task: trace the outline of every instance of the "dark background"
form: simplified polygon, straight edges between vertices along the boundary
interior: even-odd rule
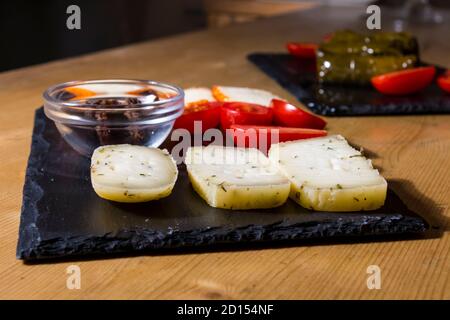
[[[267,17],[267,12],[262,15],[255,14],[247,15],[245,6],[239,5],[239,10],[233,9],[231,13],[224,9],[213,9],[204,3],[211,3],[220,8],[220,3],[231,2],[227,0],[0,0],[0,72],[26,66],[137,42],[205,28],[223,26],[223,20],[216,20],[221,23],[215,23],[211,17],[229,17],[227,24],[240,23],[244,15],[246,21]],[[372,0],[374,4],[398,10],[416,24],[427,13],[426,5],[419,0]],[[81,9],[81,30],[69,30],[66,26],[66,20],[71,15],[66,13],[67,6],[77,4]],[[450,8],[450,0],[429,0],[429,4],[437,8]],[[338,5],[340,0],[326,1],[316,0],[331,5]],[[272,0],[272,5],[276,7],[277,0]],[[360,0],[352,0],[362,5]],[[255,2],[264,0],[252,0]],[[301,2],[306,0],[296,0]]]
[[[18,0],[10,1],[0,0],[0,38],[1,47],[0,60],[0,71],[2,71],[99,50],[145,40],[203,28],[206,28],[206,19],[202,6],[202,0],[67,0],[42,0],[36,1]],[[81,30],[69,30],[66,26],[66,20],[71,15],[66,13],[67,6],[75,4],[81,8]]]

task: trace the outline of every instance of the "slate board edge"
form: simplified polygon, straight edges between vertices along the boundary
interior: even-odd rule
[[[16,254],[18,259],[29,260],[34,260],[65,257],[80,256],[86,252],[86,248],[90,247],[90,254],[101,254],[145,251],[151,249],[171,248],[183,246],[193,247],[214,244],[261,242],[329,237],[358,236],[414,233],[422,233],[428,229],[428,224],[420,216],[414,217],[398,214],[386,217],[368,216],[366,220],[356,223],[350,219],[340,219],[338,224],[334,221],[315,223],[308,222],[291,225],[287,225],[284,220],[268,225],[251,225],[232,230],[225,227],[210,228],[180,232],[176,230],[164,233],[141,228],[131,229],[124,229],[116,234],[106,234],[102,236],[83,237],[57,238],[42,240],[36,226],[36,222],[39,215],[36,204],[42,196],[42,191],[39,185],[35,184],[33,178],[43,174],[37,168],[41,167],[40,162],[45,158],[45,152],[37,152],[36,144],[48,149],[49,143],[42,138],[45,127],[45,123],[42,118],[36,116],[30,155],[27,168],[23,196],[19,234],[19,240]],[[375,228],[364,228],[368,223],[375,224]],[[41,108],[35,112],[42,112]]]
[[[17,258],[23,258],[27,255],[23,253],[20,248],[25,246],[26,243],[28,247],[39,247],[40,237],[39,232],[35,222],[36,222],[39,215],[39,212],[36,205],[43,195],[42,188],[37,184],[33,178],[34,177],[43,174],[34,168],[39,168],[39,164],[45,154],[46,153],[38,153],[39,148],[34,147],[39,144],[48,150],[49,143],[44,139],[42,134],[45,129],[45,120],[37,116],[39,112],[42,112],[42,107],[35,110],[34,121],[34,126],[33,130],[30,154],[28,160],[23,191],[23,197],[20,220],[19,231],[19,238],[16,253]]]
[[[86,247],[90,247],[89,255],[146,251],[161,249],[172,249],[182,247],[192,247],[207,246],[213,244],[227,244],[239,242],[245,243],[258,242],[268,242],[288,240],[313,239],[325,237],[332,238],[354,236],[370,236],[394,234],[412,234],[424,232],[427,228],[425,222],[417,217],[406,217],[399,214],[388,217],[367,216],[367,220],[356,223],[343,220],[338,224],[334,221],[309,224],[305,223],[286,226],[282,221],[269,225],[251,225],[238,229],[231,230],[226,228],[211,228],[181,232],[176,231],[168,233],[156,232],[146,229],[140,229],[122,230],[120,234],[114,235],[107,234],[100,237],[86,237],[58,238],[42,241],[35,241],[33,246],[28,250],[18,251],[18,258],[26,260],[30,260],[79,256],[86,255]],[[364,233],[359,231],[369,224],[376,224],[376,228],[367,229]]]

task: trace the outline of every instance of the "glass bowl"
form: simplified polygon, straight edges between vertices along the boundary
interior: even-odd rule
[[[154,81],[140,80],[128,80],[112,79],[107,80],[73,81],[60,84],[51,87],[44,92],[44,110],[47,117],[53,120],[64,140],[77,151],[86,156],[90,156],[95,148],[101,145],[118,144],[130,144],[157,147],[167,138],[177,117],[183,113],[184,101],[184,93],[181,88],[171,85]]]

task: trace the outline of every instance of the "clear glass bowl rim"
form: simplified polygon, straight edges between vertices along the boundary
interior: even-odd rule
[[[163,105],[175,103],[184,98],[184,92],[181,87],[161,82],[151,80],[129,79],[96,79],[92,80],[78,80],[66,82],[54,85],[44,91],[43,96],[45,102],[61,108],[73,109],[77,109],[85,111],[102,111],[109,112],[133,110],[138,110],[145,111]],[[51,95],[53,92],[61,90],[68,87],[84,84],[116,84],[118,83],[134,84],[147,85],[157,87],[161,87],[165,89],[169,89],[175,91],[176,95],[170,98],[147,103],[143,103],[133,104],[133,107],[117,107],[117,108],[109,106],[104,108],[99,108],[98,105],[91,105],[81,101],[65,101],[57,99]]]

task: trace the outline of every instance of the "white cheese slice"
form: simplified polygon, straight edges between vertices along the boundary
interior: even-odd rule
[[[215,100],[210,89],[209,88],[199,87],[192,87],[194,88],[189,88],[184,90],[185,98],[184,96],[185,104],[186,105],[201,101],[215,101]]]
[[[102,198],[119,202],[142,202],[159,199],[170,195],[178,175],[178,171],[175,162],[169,153],[165,150],[149,147],[123,144],[121,145],[110,145],[98,147],[94,152],[91,159],[91,179],[92,185],[96,193]]]
[[[274,144],[269,151],[269,158],[286,176],[292,182],[290,197],[305,208],[321,211],[349,211],[372,210],[379,208],[384,204],[387,191],[387,182],[372,165],[371,161],[365,158],[362,153],[349,145],[343,136],[336,135],[332,136]]]
[[[219,101],[230,101],[243,102],[257,104],[264,106],[269,106],[272,99],[282,99],[271,92],[265,90],[242,87],[214,86],[212,89],[215,98]]]
[[[269,160],[266,156],[257,149],[249,148],[240,148],[216,146],[211,145],[206,147],[192,147],[187,150],[185,161],[190,180],[197,193],[212,207],[231,209],[245,209],[268,208],[280,206],[286,201],[289,195],[290,183]]]

